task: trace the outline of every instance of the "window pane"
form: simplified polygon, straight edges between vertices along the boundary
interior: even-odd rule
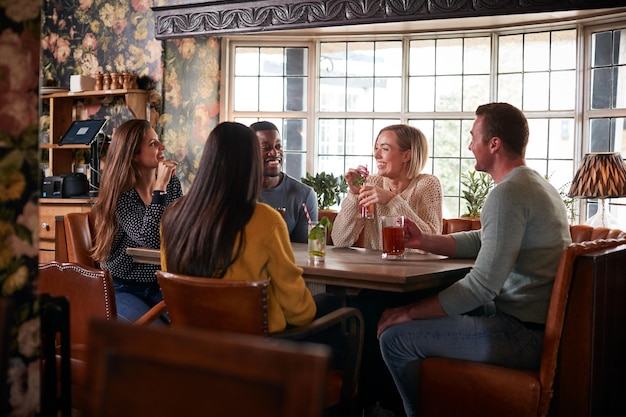
[[[455,156],[460,155],[461,131],[461,124],[459,120],[436,120],[434,126],[434,140],[435,146],[432,152],[433,157]]]
[[[522,35],[514,35],[510,36],[503,36],[499,37],[499,44],[498,67],[500,73],[509,73],[522,71],[523,37]]]
[[[500,74],[498,77],[498,101],[507,102],[521,109],[522,97],[522,74],[516,74],[504,75]]]
[[[464,42],[464,54],[463,58],[464,74],[489,74],[490,70],[491,38],[487,37],[481,37],[479,38],[467,38]]]
[[[285,119],[283,123],[282,144],[285,151],[295,151],[306,152],[307,148],[306,132],[307,132],[307,119]]]
[[[260,75],[283,75],[283,48],[261,48],[260,55]]]
[[[460,171],[459,160],[452,158],[445,158],[443,159],[436,159],[434,162],[434,175],[439,177],[442,183],[443,194],[450,196],[459,196],[460,186],[459,178]]]
[[[400,112],[402,101],[401,78],[376,78],[375,82],[374,105],[374,112]]]
[[[591,134],[591,139],[589,152],[611,152],[616,151],[622,153],[622,157],[626,157],[626,118],[599,118],[590,120]]]
[[[344,145],[345,143],[345,121],[342,119],[320,119],[318,123],[318,151],[319,155],[332,154],[343,154],[345,149]]]
[[[572,160],[565,161],[561,160],[548,160],[547,175],[550,183],[560,192],[566,194],[569,190],[574,174],[574,164]]]
[[[455,74],[462,74],[463,62],[462,50],[463,39],[445,39],[437,41],[436,58],[436,72],[438,75]]]
[[[306,76],[308,69],[308,52],[306,48],[285,48],[286,66],[285,71],[285,75],[294,76]]]
[[[589,152],[607,152],[612,151],[611,132],[611,119],[607,118],[600,119],[590,119],[590,137]]]
[[[372,120],[355,119],[346,120],[346,155],[366,155],[368,156],[372,154],[374,139],[377,132],[374,134]],[[364,165],[369,162],[363,158],[365,160],[359,164]]]
[[[575,106],[576,90],[575,70],[570,71],[564,71],[552,72],[550,76],[550,110],[573,110]]]
[[[402,43],[398,41],[392,42],[376,42],[375,65],[375,74],[377,77],[386,76],[401,76],[403,67],[402,64]]]
[[[612,61],[612,32],[600,32],[592,34],[592,66],[596,67],[599,66],[611,65]]]
[[[550,67],[552,70],[567,69],[575,69],[576,65],[576,30],[566,30],[560,31],[552,32],[551,57],[551,62]]]
[[[462,99],[461,95],[462,91],[462,76],[438,76],[436,79],[436,111],[460,111],[462,107]]]
[[[549,127],[549,146],[548,157],[551,159],[568,159],[572,160],[574,156],[575,137],[574,134],[574,119],[551,119]]]
[[[612,103],[612,108],[626,108],[626,66],[622,66],[613,68],[613,88],[611,92],[613,98]],[[626,43],[626,37],[625,40]]]
[[[548,121],[545,119],[528,119],[529,131],[529,139],[526,151],[526,159],[546,159],[548,151]]]
[[[320,156],[318,159],[318,164],[316,172],[324,172],[331,173],[336,176],[342,175],[347,169],[344,165],[344,156]]]
[[[332,43],[322,43],[320,47],[320,60],[319,64],[321,77],[332,76],[345,76],[346,72],[346,43],[342,42],[334,42]]]
[[[347,71],[348,76],[374,76],[374,42],[348,42]]]
[[[283,104],[282,100],[283,96],[283,79],[279,77],[260,77],[259,100],[259,111],[283,111]]]
[[[623,30],[618,30],[614,31],[614,58],[613,62],[617,65],[621,65],[626,64],[626,29],[621,29]]]
[[[545,71],[549,69],[550,59],[550,32],[543,32],[545,33],[529,34],[525,35],[524,42],[524,71]]]
[[[285,153],[284,158],[283,165],[283,169],[285,173],[299,180],[301,178],[306,176],[306,154],[300,153]]]
[[[235,67],[234,72],[236,76],[249,75],[258,75],[259,71],[259,48],[252,48],[238,47],[235,51]]]
[[[356,111],[371,112],[373,108],[373,78],[347,78],[347,111]]]
[[[345,102],[346,96],[345,83],[345,79],[341,78],[321,78],[319,81],[319,93],[320,111],[345,111]]]
[[[592,69],[591,90],[591,96],[592,94],[591,105],[592,109],[607,109],[610,107],[611,99],[611,79],[612,72],[611,68]]]
[[[258,111],[258,93],[259,89],[257,77],[235,77],[234,92],[234,109],[237,111]]]
[[[414,112],[432,112],[434,109],[435,77],[412,77],[409,81],[409,111]]]
[[[410,51],[409,49],[410,63],[409,73],[411,76],[420,75],[435,75],[435,40],[425,40],[423,41],[410,41]]]
[[[285,80],[285,96],[284,98],[286,111],[306,111],[307,95],[307,79],[304,77],[287,77]]]
[[[463,111],[474,111],[480,105],[489,102],[490,80],[489,75],[482,75],[480,76],[465,76],[463,79]]]
[[[527,73],[524,75],[523,110],[547,110],[549,107],[549,73]]]

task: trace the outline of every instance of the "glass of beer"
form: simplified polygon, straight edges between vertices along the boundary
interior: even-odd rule
[[[382,219],[382,241],[383,243],[382,258],[392,260],[405,258],[404,232],[404,216],[384,216]]]

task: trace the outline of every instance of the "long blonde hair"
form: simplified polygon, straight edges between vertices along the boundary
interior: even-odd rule
[[[95,215],[95,243],[92,253],[93,258],[99,262],[105,262],[112,246],[119,227],[115,214],[117,202],[121,194],[135,187],[141,175],[140,171],[133,160],[134,156],[139,153],[141,144],[151,126],[147,120],[134,119],[121,124],[114,132],[107,154],[105,167],[103,171],[98,197],[92,209]]]

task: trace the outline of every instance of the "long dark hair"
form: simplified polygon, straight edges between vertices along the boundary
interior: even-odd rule
[[[243,229],[252,216],[262,185],[262,175],[261,158],[258,140],[254,131],[242,124],[233,122],[223,122],[216,126],[208,137],[196,176],[187,193],[168,208],[162,216],[162,244],[165,248],[167,269],[172,272],[194,276],[212,277],[221,278],[240,254],[245,240]]]
[[[110,251],[119,227],[115,214],[116,205],[121,194],[135,187],[142,176],[133,159],[140,151],[141,144],[151,126],[148,121],[140,119],[133,119],[123,123],[115,129],[107,154],[106,163],[104,167],[98,197],[92,210],[95,215],[96,234],[94,248],[92,252],[94,259],[104,263]]]

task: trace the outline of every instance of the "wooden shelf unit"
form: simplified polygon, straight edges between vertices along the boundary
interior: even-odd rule
[[[76,101],[92,98],[124,97],[127,107],[136,119],[146,119],[147,91],[139,89],[117,89],[115,90],[106,90],[75,92],[61,92],[43,95],[42,99],[48,101],[49,105],[50,118],[49,143],[40,144],[40,149],[48,150],[48,160],[50,172],[54,175],[72,172],[73,152],[78,149],[90,149],[89,145],[67,145],[59,146],[58,143],[73,121],[73,108]]]
[[[74,151],[81,149],[91,150],[91,145],[67,145],[59,146],[58,143],[73,121],[73,110],[76,102],[82,100],[90,98],[105,98],[124,97],[126,106],[136,119],[146,119],[147,91],[139,89],[117,89],[115,90],[106,90],[75,92],[60,92],[43,95],[42,99],[48,102],[50,115],[49,143],[39,144],[42,155],[47,151],[49,168],[51,175],[58,175],[72,172],[72,167],[74,160]],[[87,212],[91,210],[92,202],[91,198],[39,198],[40,235],[39,262],[45,262],[55,259],[55,235],[56,227],[55,218],[71,212]]]

